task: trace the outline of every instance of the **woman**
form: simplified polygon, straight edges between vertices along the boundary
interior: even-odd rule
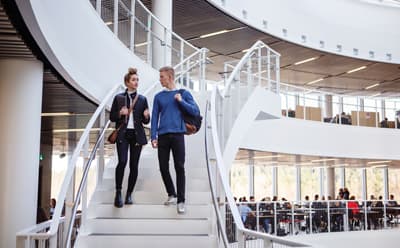
[[[127,190],[125,200],[125,204],[134,204],[131,196],[138,176],[138,164],[142,147],[143,145],[147,144],[147,140],[143,126],[143,124],[149,123],[150,117],[147,100],[145,97],[137,93],[138,83],[139,79],[135,68],[129,68],[127,73],[124,78],[124,81],[126,88],[125,92],[116,95],[113,102],[110,114],[110,119],[112,122],[116,122],[116,128],[121,127],[118,133],[118,137],[116,143],[118,155],[118,163],[115,174],[116,192],[114,203],[115,207],[120,208],[123,206],[123,202],[121,192],[124,172],[128,157],[128,148],[130,152],[130,171]]]

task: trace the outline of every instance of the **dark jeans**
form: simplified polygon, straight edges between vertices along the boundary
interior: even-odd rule
[[[185,158],[185,149],[184,134],[172,133],[167,134],[163,134],[158,137],[158,156],[160,169],[162,178],[168,194],[168,196],[177,196],[178,203],[185,202],[185,170],[184,166]],[[170,152],[172,149],[175,170],[176,172],[177,194],[169,171],[169,166]]]
[[[130,152],[130,172],[129,176],[127,192],[132,193],[137,180],[138,172],[138,164],[142,147],[143,146],[136,143],[136,137],[134,129],[127,129],[124,137],[121,142],[117,142],[118,162],[116,169],[115,179],[116,185],[116,190],[122,190],[122,183],[124,175],[125,168],[127,163],[128,155],[128,148]]]

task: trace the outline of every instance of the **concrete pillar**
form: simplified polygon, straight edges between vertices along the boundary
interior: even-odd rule
[[[0,148],[0,156],[1,160],[0,173],[0,221],[1,225],[0,232],[0,247],[16,247],[16,233],[21,230],[35,224],[37,208],[40,140],[40,134],[43,80],[43,65],[41,62],[32,60],[6,59],[0,59],[0,112],[2,117],[0,123],[0,137],[2,137],[2,144]]]
[[[274,196],[278,196],[278,168],[279,167],[275,166],[273,167],[272,168],[272,195]]]
[[[43,156],[41,162],[40,160],[40,165],[39,188],[39,207],[42,207],[45,211],[48,217],[50,216],[50,211],[49,213],[50,208],[51,190],[52,167],[52,150],[53,148],[52,143],[44,144],[41,142],[42,143],[40,147],[40,154]]]
[[[362,191],[362,200],[366,200],[368,199],[367,192],[367,170],[366,168],[362,168],[361,171],[361,175]]]
[[[326,196],[331,196],[333,200],[336,197],[335,192],[335,172],[334,168],[326,168]]]
[[[296,201],[301,201],[301,168],[302,167],[298,166],[296,168]]]
[[[333,117],[333,112],[332,99],[332,95],[325,95],[325,103],[324,107],[325,113],[324,111],[325,117]]]
[[[385,198],[383,198],[386,202],[389,198],[389,171],[388,167],[384,167],[383,169],[382,167],[383,173],[383,179],[384,183],[383,181],[384,186],[383,191],[384,189],[383,196]]]
[[[152,46],[153,50],[152,55],[152,64],[154,68],[158,69],[163,66],[167,65],[171,65],[171,44],[172,37],[170,32],[166,32],[165,33],[166,29],[154,20],[152,20],[152,29],[154,33],[157,37],[153,37],[152,41]],[[155,16],[160,20],[162,25],[164,25],[167,29],[172,30],[172,24],[173,0],[152,0],[152,11]],[[163,42],[159,41],[162,40]]]
[[[254,178],[254,151],[250,151],[248,152],[249,158],[248,162],[249,174],[249,196],[253,196],[255,195]]]
[[[319,170],[319,174],[320,188],[320,194],[321,198],[326,195],[325,186],[325,177],[324,170],[325,172],[324,168],[320,168]]]

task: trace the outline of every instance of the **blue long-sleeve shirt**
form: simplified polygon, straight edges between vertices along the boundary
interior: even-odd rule
[[[200,113],[199,109],[192,96],[188,91],[184,90],[181,95],[182,95],[182,100],[183,101],[179,102],[174,98],[175,94],[179,93],[179,90],[175,90],[169,91],[165,90],[160,92],[155,96],[153,104],[152,116],[151,123],[151,140],[155,140],[160,135],[168,133],[185,133],[186,129],[182,113],[180,107],[185,110],[187,114],[194,115],[199,115]]]

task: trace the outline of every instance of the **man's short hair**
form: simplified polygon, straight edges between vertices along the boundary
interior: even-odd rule
[[[173,68],[174,67],[169,66],[165,66],[161,68],[160,67],[159,72],[167,72],[171,77],[172,78],[174,79],[175,77],[175,72]]]

